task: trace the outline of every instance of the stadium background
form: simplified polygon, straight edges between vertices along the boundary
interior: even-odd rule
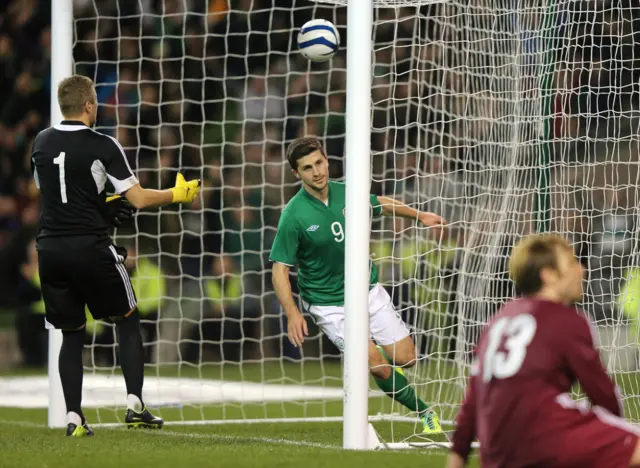
[[[285,55],[295,41],[296,29],[313,16],[326,16],[339,25],[345,46],[345,9],[306,7],[283,13],[295,2],[268,0],[238,0],[230,12],[226,1],[182,0],[105,1],[76,0],[74,13],[76,33],[74,55],[77,71],[95,79],[100,104],[97,129],[118,138],[144,187],[168,188],[178,168],[205,181],[202,200],[193,211],[171,207],[139,214],[134,224],[117,232],[117,241],[130,249],[130,274],[161,278],[143,291],[138,288],[148,341],[160,338],[160,345],[149,349],[149,362],[239,360],[275,356],[300,357],[285,339],[286,327],[270,285],[268,254],[281,208],[297,189],[283,159],[286,143],[307,132],[324,137],[334,178],[342,178],[345,123],[344,48],[334,60],[334,72],[306,77],[307,63],[298,54]],[[575,187],[569,208],[553,220],[570,233],[589,274],[584,306],[595,320],[618,318],[615,296],[637,249],[637,143],[640,71],[635,51],[640,46],[638,10],[628,2],[560,2],[557,27],[569,31],[557,45],[552,161],[562,161],[562,180]],[[30,146],[35,135],[49,124],[50,66],[50,2],[35,0],[11,0],[0,14],[0,367],[44,366],[46,354],[33,246],[38,219],[38,197],[29,171]],[[429,136],[424,170],[432,174],[414,199],[422,208],[437,211],[453,223],[452,252],[437,265],[420,266],[423,281],[433,276],[447,277],[444,308],[454,308],[456,270],[465,241],[462,227],[473,206],[473,197],[460,174],[481,164],[473,151],[446,144],[457,129],[452,110],[456,105],[455,57],[432,50],[433,67],[424,86],[423,103],[431,112],[419,114],[413,101],[402,99],[409,91],[403,76],[411,65],[408,47],[399,46],[394,54],[383,48],[377,53],[372,137],[374,193],[397,195],[399,187],[392,181],[410,175],[415,167],[393,163],[395,141],[416,144],[411,123],[418,118]],[[90,324],[97,333],[89,338],[101,365],[113,365],[112,330],[106,325]],[[410,44],[417,10],[408,8],[396,32],[381,26],[374,39],[378,45],[388,43],[393,34]],[[393,298],[406,308],[412,282],[402,282],[402,269],[382,269],[386,284],[399,283]],[[486,310],[493,311],[510,292],[503,268],[496,274]],[[426,37],[439,38],[436,6],[422,9],[419,21]],[[309,355],[337,356],[334,348],[315,333],[304,351]],[[586,161],[600,164],[595,172],[582,169]],[[386,124],[390,114],[394,119],[394,135]],[[394,68],[393,82],[385,68]],[[167,320],[157,327],[157,316]],[[390,231],[404,229],[401,222]]]

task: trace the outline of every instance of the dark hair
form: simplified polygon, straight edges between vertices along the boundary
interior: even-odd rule
[[[304,157],[316,151],[319,151],[326,156],[322,145],[319,139],[315,137],[303,137],[295,140],[288,146],[287,150],[286,157],[292,169],[297,170],[299,160]]]
[[[80,75],[73,75],[62,80],[58,86],[57,95],[59,105],[63,117],[73,117],[82,114],[86,101],[95,104],[94,93],[94,86],[93,82],[90,78]]]
[[[536,234],[521,239],[515,247],[509,261],[509,273],[518,293],[529,297],[539,292],[543,285],[541,273],[544,268],[558,269],[557,261],[559,252],[564,251],[574,252],[569,243],[564,237],[554,234]]]

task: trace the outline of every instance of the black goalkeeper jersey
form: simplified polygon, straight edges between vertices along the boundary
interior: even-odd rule
[[[104,245],[110,242],[108,221],[101,215],[105,201],[107,180],[111,183],[116,193],[122,193],[139,183],[128,163],[123,149],[116,139],[98,132],[77,121],[63,121],[62,123],[41,131],[36,137],[33,144],[31,163],[35,182],[41,193],[41,203],[40,226],[37,237],[38,249],[60,248],[73,249]]]

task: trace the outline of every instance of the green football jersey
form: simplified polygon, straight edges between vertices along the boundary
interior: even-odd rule
[[[344,305],[345,247],[345,184],[330,180],[327,205],[310,195],[303,187],[289,202],[283,211],[279,221],[277,232],[270,255],[270,260],[290,266],[298,266],[298,284],[302,299],[311,305]],[[382,208],[376,195],[371,195],[370,200],[374,215],[380,215]],[[377,268],[371,263],[370,285],[375,285],[378,280]]]

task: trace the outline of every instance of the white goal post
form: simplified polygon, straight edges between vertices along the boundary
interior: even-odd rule
[[[134,287],[146,308],[142,317],[147,348],[145,399],[169,424],[342,423],[343,448],[361,450],[375,446],[371,422],[390,449],[447,445],[446,436],[432,441],[422,438],[415,416],[372,386],[367,370],[369,260],[373,259],[400,315],[409,326],[419,358],[415,367],[405,372],[421,398],[434,407],[448,432],[452,427],[465,388],[470,356],[480,328],[513,293],[505,271],[510,248],[517,237],[540,229],[563,233],[577,244],[588,237],[588,286],[583,305],[599,331],[609,368],[616,375],[633,420],[640,420],[634,378],[637,374],[638,312],[619,302],[619,284],[630,284],[639,261],[636,230],[640,200],[633,154],[637,154],[637,92],[620,88],[618,75],[607,80],[613,108],[591,96],[608,66],[604,46],[589,46],[603,56],[586,82],[580,68],[582,44],[577,42],[589,23],[582,12],[550,0],[516,2],[505,0],[178,0],[123,2],[56,0],[52,15],[51,124],[61,120],[56,94],[57,82],[73,73],[84,73],[97,83],[99,110],[97,129],[118,138],[143,185],[165,189],[178,168],[203,179],[202,199],[192,206],[137,212],[134,226],[114,231],[115,242],[129,248]],[[281,211],[299,187],[283,157],[288,142],[305,134],[317,134],[326,144],[333,178],[347,181],[345,361],[308,316],[311,332],[301,352],[288,345],[286,324],[270,283],[268,255]],[[92,325],[86,347],[84,402],[91,412],[90,423],[108,426],[121,423],[125,398],[111,325]],[[298,28],[313,17],[330,20],[339,28],[344,43],[330,63],[311,63],[299,54],[295,39]],[[428,230],[392,217],[370,219],[369,193],[393,197],[419,209],[443,215],[449,223],[448,237],[437,241]],[[50,332],[48,382],[31,377],[28,383],[48,394],[49,427],[64,426],[64,407],[57,367],[61,333]],[[634,37],[633,22],[615,21],[613,5],[597,13],[600,28],[625,44]],[[38,391],[21,396],[32,408],[43,404]],[[617,58],[621,76],[633,67]]]
[[[62,115],[57,100],[57,88],[56,83],[73,74],[73,0],[61,0],[52,3],[51,44],[51,88],[50,92],[51,126],[62,122]],[[58,358],[62,343],[62,331],[52,329],[48,331],[48,386],[49,390],[48,423],[49,428],[59,428],[66,426],[66,409],[58,367]]]
[[[371,159],[370,152],[371,130],[371,71],[373,0],[364,0],[347,7],[347,92],[346,113],[351,117],[346,120],[346,157],[345,270],[345,320],[344,411],[343,442],[344,449],[369,449],[368,410],[369,379],[368,372],[369,308],[369,258],[370,231],[362,227],[370,225],[369,197],[371,184]]]

